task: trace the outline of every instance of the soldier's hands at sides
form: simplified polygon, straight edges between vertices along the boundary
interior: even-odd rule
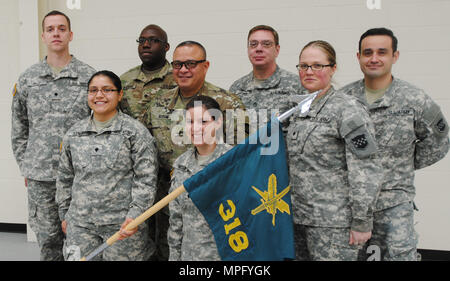
[[[132,221],[134,220],[130,218],[126,218],[122,225],[121,224],[120,233],[119,231],[120,235],[119,240],[122,240],[126,238],[131,236],[137,232],[138,228],[139,227],[136,227],[130,230],[127,230],[125,229],[128,224]]]
[[[366,243],[371,237],[372,233],[371,231],[367,232],[359,232],[351,230],[350,233],[349,245],[362,245]]]

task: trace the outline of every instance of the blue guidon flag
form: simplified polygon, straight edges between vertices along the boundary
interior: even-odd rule
[[[183,183],[191,199],[204,216],[214,235],[218,250],[223,261],[275,261],[295,258],[291,201],[291,189],[289,182],[284,139],[279,121],[274,118],[243,143],[236,146]]]

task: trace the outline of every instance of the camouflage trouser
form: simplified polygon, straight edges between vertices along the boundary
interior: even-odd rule
[[[296,255],[296,260],[305,261],[356,261],[358,257],[358,253],[362,246],[349,245],[350,232],[350,228],[340,228],[316,227],[294,224],[294,236]]]
[[[70,261],[79,259],[86,256],[105,242],[110,237],[120,229],[120,224],[114,225],[106,225],[98,226],[90,224],[85,224],[81,226],[74,223],[69,219],[67,222],[67,234],[64,246],[64,259]],[[148,260],[149,256],[153,253],[154,247],[153,242],[148,240],[148,225],[144,223],[138,226],[138,231],[132,236],[116,242],[94,258],[93,260],[100,261],[143,261]]]
[[[379,258],[384,261],[417,261],[417,234],[414,228],[414,208],[412,202],[406,202],[391,208],[375,212],[374,215],[374,222],[372,234],[372,237],[367,244],[366,247],[372,247],[365,251],[364,252],[365,254],[368,250],[375,258],[374,253],[379,250]],[[367,256],[363,255],[363,259],[367,259]]]
[[[28,185],[27,189],[28,197],[28,221],[31,228],[35,233],[40,250],[40,260],[45,261],[59,261],[63,260],[63,255],[62,251],[63,245],[64,235],[61,228],[61,224],[58,213],[58,207],[55,201],[56,186],[56,182],[45,182],[28,179]]]

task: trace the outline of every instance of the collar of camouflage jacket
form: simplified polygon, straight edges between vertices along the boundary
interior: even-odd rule
[[[357,97],[359,101],[366,105],[370,109],[385,107],[390,107],[393,103],[393,101],[396,97],[395,92],[397,87],[398,81],[393,75],[392,77],[392,81],[390,85],[383,96],[370,105],[367,104],[367,101],[365,95],[365,84],[364,79],[360,80],[359,85],[358,93]]]
[[[335,90],[333,86],[331,86],[331,88],[322,96],[321,96],[317,102],[312,104],[309,111],[308,111],[306,115],[312,117],[316,117],[323,107],[327,102],[330,97],[333,96],[336,91]]]
[[[221,143],[217,145],[215,149],[210,156],[208,160],[204,164],[200,165],[192,165],[194,160],[196,164],[197,163],[196,158],[196,151],[195,147],[193,147],[189,148],[185,154],[183,154],[183,158],[180,158],[180,162],[179,162],[175,164],[176,168],[179,168],[184,169],[188,171],[192,174],[194,174],[201,170],[206,166],[224,154],[233,147],[225,143]]]
[[[142,70],[142,65],[141,65],[137,68],[138,70],[136,73],[136,78],[135,76],[134,80],[140,81],[146,84],[156,79],[164,79],[165,76],[169,74],[172,69],[172,68],[170,64],[166,59],[165,65],[157,72],[150,76],[147,76]]]
[[[278,65],[277,64],[275,72],[274,72],[270,77],[266,79],[261,83],[257,84],[253,83],[254,76],[253,75],[253,71],[248,74],[244,79],[243,83],[241,85],[241,90],[265,89],[267,89],[274,88],[278,86],[281,80],[280,73],[280,69]]]
[[[170,109],[175,109],[178,100],[181,100],[181,94],[179,86],[177,86],[177,87],[169,91],[172,91],[172,96],[171,101],[168,107]],[[206,81],[205,80],[202,86],[197,93],[190,97],[191,98],[198,95],[205,95],[208,91],[214,87],[213,85]],[[184,109],[184,105],[183,108],[181,109]]]
[[[104,132],[121,131],[122,127],[123,119],[123,114],[119,108],[117,118],[113,117],[114,118],[115,118],[111,125],[105,128],[98,132],[98,134],[100,134]],[[91,112],[91,114],[89,118],[83,119],[85,120],[80,122],[85,122],[85,124],[84,125],[80,127],[79,133],[88,132],[92,132],[97,133],[97,130],[95,126],[94,122],[92,122],[93,116],[93,112]]]
[[[41,77],[50,76],[54,78],[54,79],[63,78],[78,78],[78,73],[77,69],[78,61],[75,57],[75,56],[71,55],[71,60],[68,65],[65,66],[58,75],[54,76],[54,74],[50,66],[47,62],[47,56],[44,58],[42,62],[45,67],[43,67],[42,72],[40,75]]]

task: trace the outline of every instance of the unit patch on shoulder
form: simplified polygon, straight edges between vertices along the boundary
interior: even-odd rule
[[[354,147],[358,149],[362,149],[365,148],[368,144],[368,142],[366,138],[365,134],[361,134],[351,139],[352,144],[353,142]]]

